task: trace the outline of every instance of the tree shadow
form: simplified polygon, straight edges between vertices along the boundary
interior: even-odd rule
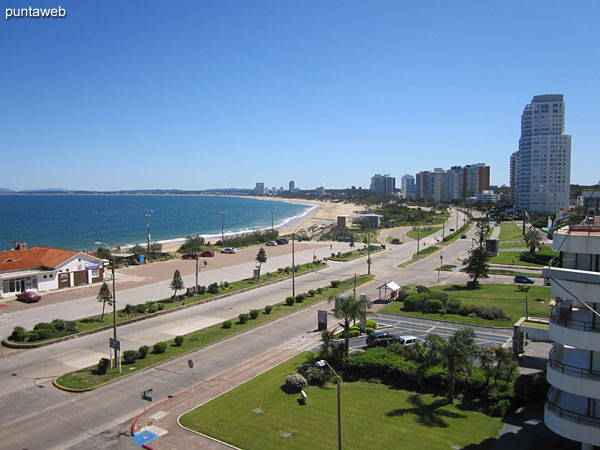
[[[417,416],[417,422],[430,427],[436,427],[445,428],[449,426],[443,418],[465,418],[468,416],[441,409],[439,409],[450,403],[447,399],[439,399],[427,405],[423,400],[421,394],[414,394],[409,397],[408,402],[415,406],[412,408],[407,408],[397,409],[387,412],[386,416],[391,417],[402,416],[406,414],[413,414]]]

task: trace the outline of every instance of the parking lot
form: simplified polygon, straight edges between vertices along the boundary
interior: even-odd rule
[[[441,336],[446,339],[460,328],[469,327],[473,328],[476,334],[476,341],[477,345],[484,347],[495,345],[500,345],[509,346],[511,343],[513,330],[510,328],[502,328],[498,329],[465,324],[443,322],[439,321],[379,313],[368,316],[377,322],[379,331],[387,331],[392,334],[400,336],[405,335],[412,335],[424,339],[428,334],[433,333]],[[350,339],[350,351],[362,351],[366,349],[366,337],[363,336]]]

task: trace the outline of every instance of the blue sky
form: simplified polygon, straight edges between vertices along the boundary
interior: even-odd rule
[[[599,2],[509,1],[427,1],[423,2],[332,0],[106,1],[39,1],[34,4],[16,0],[2,0],[0,22],[0,143],[3,167],[0,187],[19,189],[56,187],[107,190],[145,188],[201,189],[215,187],[253,187],[257,180],[279,188],[293,179],[299,188],[367,186],[373,173],[391,173],[399,179],[403,174],[480,162],[490,164],[492,184],[507,184],[509,155],[517,149],[522,108],[537,94],[564,93],[566,104],[566,133],[573,134],[571,183],[594,184],[598,181],[598,127],[600,123]],[[66,19],[5,19],[5,8],[60,6],[68,10]]]

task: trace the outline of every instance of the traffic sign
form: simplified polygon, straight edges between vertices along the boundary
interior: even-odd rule
[[[144,400],[152,402],[152,397],[149,395],[153,393],[153,389],[148,389],[141,392],[141,398]]]
[[[190,369],[193,369],[194,365],[193,361],[190,358],[188,361],[188,365]]]
[[[109,338],[109,347],[114,349],[120,351],[120,341],[112,338]]]

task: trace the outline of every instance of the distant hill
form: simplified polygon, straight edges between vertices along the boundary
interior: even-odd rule
[[[0,186],[0,192],[14,192],[13,190],[6,188],[1,188]]]

